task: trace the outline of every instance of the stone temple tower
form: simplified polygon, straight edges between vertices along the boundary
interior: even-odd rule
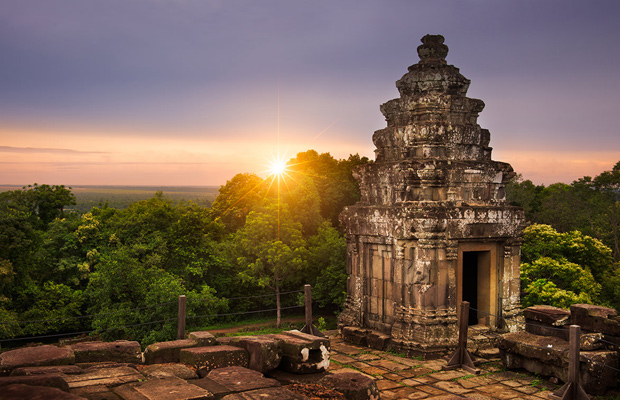
[[[515,175],[511,165],[491,160],[490,133],[477,124],[477,117],[484,107],[483,101],[466,97],[470,81],[445,60],[448,50],[441,35],[425,35],[417,51],[420,58],[396,84],[401,97],[389,101],[380,107],[388,126],[374,133],[376,160],[355,170],[355,176],[361,186],[361,200],[341,213],[340,218],[346,230],[348,268],[347,301],[338,323],[345,337],[380,348],[388,345],[412,355],[440,356],[457,342],[457,307],[465,299],[476,311],[470,313],[470,325],[486,325],[493,329],[513,330],[520,315],[520,287],[519,274],[521,233],[524,226],[522,209],[508,205],[505,199],[505,185]]]

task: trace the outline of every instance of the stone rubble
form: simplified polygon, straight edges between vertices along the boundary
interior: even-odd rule
[[[41,399],[140,400],[222,399],[230,400],[247,399],[309,399],[304,393],[322,394],[324,399],[433,399],[477,399],[482,400],[505,399],[544,399],[560,386],[543,377],[520,371],[507,371],[498,358],[487,360],[478,366],[483,372],[478,376],[463,370],[441,371],[446,362],[442,359],[430,360],[404,357],[393,350],[379,351],[364,345],[358,345],[347,342],[335,331],[326,332],[330,355],[330,365],[327,371],[308,374],[297,374],[274,368],[266,373],[237,366],[211,370],[204,378],[198,378],[194,367],[180,363],[152,364],[133,364],[110,362],[13,368],[11,376],[0,377],[0,398],[7,400],[32,398],[39,395]],[[344,395],[328,397],[335,390]],[[84,379],[84,374],[92,378],[90,382]],[[324,346],[326,339],[317,338]],[[5,353],[0,354],[0,365],[3,357]],[[15,361],[15,352],[10,359]]]
[[[577,325],[581,326],[580,347],[580,382],[586,393],[599,395],[604,394],[607,389],[618,387],[619,347],[613,343],[620,343],[620,322],[616,310],[599,306],[584,304],[574,304],[569,311],[549,306],[533,306],[524,310],[526,328],[524,332],[502,334],[499,344],[500,355],[506,368],[522,368],[534,373],[557,378],[564,382],[568,382],[568,373],[569,325]]]

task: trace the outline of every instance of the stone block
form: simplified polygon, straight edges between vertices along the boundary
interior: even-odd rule
[[[355,372],[343,372],[341,373],[328,374],[321,379],[320,384],[328,388],[333,389],[344,394],[347,400],[379,400],[379,390],[374,379],[367,376],[361,373]]]
[[[522,312],[527,322],[537,323],[539,324],[551,326],[563,326],[568,324],[571,313],[564,309],[546,305],[539,305],[535,306],[529,307]]]
[[[112,391],[113,388],[109,388],[104,385],[95,385],[93,386],[86,386],[78,388],[74,388],[70,390],[70,394],[71,393],[85,399],[92,400],[124,400]]]
[[[367,346],[367,337],[369,330],[357,327],[351,326],[344,326],[341,331],[343,338],[347,341],[357,345],[363,346]]]
[[[605,307],[586,304],[573,304],[571,307],[571,324],[578,325],[580,326],[582,330],[593,332],[599,332],[607,335],[620,336],[620,322],[617,317],[617,311],[613,309]]]
[[[344,394],[333,389],[325,388],[327,387],[317,384],[293,384],[286,386],[286,389],[296,393],[307,397],[311,399],[319,399],[342,400],[346,400]],[[395,383],[394,385],[401,386]]]
[[[604,342],[603,335],[600,333],[586,333],[580,335],[580,350],[585,351],[590,351],[601,350],[605,348],[606,346]]]
[[[523,313],[526,323],[525,328],[526,332],[542,336],[553,336],[565,340],[569,340],[569,331],[568,327],[570,322],[570,312],[563,309],[546,305],[537,305],[525,309]]]
[[[189,364],[198,369],[199,376],[204,377],[210,371],[217,368],[222,368],[232,366],[238,366],[247,367],[248,363],[248,353],[243,349],[236,347],[224,345],[212,346],[182,349],[180,355],[181,362]]]
[[[282,359],[279,368],[294,373],[315,373],[325,371],[329,366],[330,361],[329,356],[329,339],[314,336],[297,331],[289,331],[279,334],[265,335],[280,342],[280,347],[282,350]]]
[[[0,374],[7,374],[12,370],[19,367],[39,366],[60,365],[67,365],[75,363],[75,356],[73,351],[69,348],[63,348],[50,345],[42,345],[44,346],[26,347],[8,351],[0,354]]]
[[[225,396],[232,393],[230,390],[206,376],[199,379],[193,380],[192,379],[191,384],[198,386],[213,394],[215,399],[220,399]]]
[[[617,310],[610,308],[596,305],[586,304],[573,304],[570,308],[571,316],[586,317],[588,316],[593,317],[597,317],[608,318],[617,316],[618,314]]]
[[[75,365],[60,365],[58,366],[52,366],[30,367],[20,367],[15,369],[11,372],[11,376],[22,376],[45,375],[54,375],[65,374],[70,375],[83,373],[83,369]]]
[[[169,363],[176,363],[180,362],[180,351],[187,348],[198,347],[198,342],[192,339],[183,339],[181,340],[177,340],[165,342],[154,343],[148,346],[147,347],[144,352],[144,364]]]
[[[276,369],[269,372],[265,375],[271,378],[275,379],[285,386],[293,384],[319,384],[320,380],[326,375],[331,372],[322,372],[314,374],[298,374],[285,371],[280,369]]]
[[[112,391],[125,400],[193,400],[214,399],[213,394],[202,388],[175,377],[149,380],[118,386]]]
[[[83,374],[75,375],[64,375],[63,377],[67,382],[71,389],[86,387],[91,386],[103,385],[107,387],[112,387],[128,383],[140,381],[144,379],[143,375],[139,373],[136,369],[128,367],[117,367],[115,368],[90,368],[85,370]]]
[[[198,331],[189,333],[188,338],[193,340],[198,343],[198,347],[202,347],[206,346],[215,345],[217,344],[216,338],[210,333],[206,331]]]
[[[372,348],[382,351],[388,349],[391,341],[391,336],[377,331],[370,331],[367,336],[367,345]]]
[[[281,361],[282,355],[282,351],[280,347],[280,342],[272,338],[261,336],[238,336],[234,337],[227,337],[219,338],[218,343],[227,344],[244,349],[248,352],[249,356],[248,368],[264,373],[277,368]]]
[[[232,393],[272,387],[277,387],[281,386],[277,380],[264,377],[263,374],[257,371],[237,366],[228,367],[215,369],[209,372],[207,376],[210,379],[224,387]]]
[[[130,341],[120,340],[113,342],[105,342],[97,341],[76,343],[69,347],[74,351],[76,363],[101,362],[110,361],[124,363],[142,363],[142,354],[140,344],[136,341]]]
[[[146,377],[152,377],[161,379],[169,377],[175,377],[186,380],[198,379],[197,373],[192,369],[188,367],[184,364],[154,364],[144,367],[139,371]]]
[[[84,398],[77,395],[65,392],[55,387],[37,386],[32,386],[24,384],[13,384],[2,387],[1,394],[1,398],[4,400],[23,400],[27,399],[64,400],[84,400]]]
[[[68,393],[70,387],[63,377],[56,375],[38,375],[36,376],[22,376],[0,377],[0,392],[1,394],[6,386],[14,384],[21,384],[31,386],[39,386],[52,387]]]
[[[265,399],[276,400],[308,400],[308,397],[298,394],[281,387],[272,387],[274,388],[259,389],[241,393],[236,393],[228,395],[222,398],[222,400],[261,400]]]
[[[507,368],[523,368],[531,372],[547,376],[554,376],[565,382],[568,380],[568,342],[557,338],[538,336],[525,332],[503,334],[499,344],[500,354],[502,361]],[[580,356],[580,381],[586,392],[593,394],[603,394],[607,387],[616,387],[618,379],[618,353],[614,351],[581,351]]]

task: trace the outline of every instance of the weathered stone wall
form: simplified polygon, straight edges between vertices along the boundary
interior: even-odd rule
[[[565,382],[568,382],[568,371],[569,325],[577,325],[581,326],[579,378],[584,388],[589,394],[602,394],[610,387],[618,387],[618,373],[620,341],[620,320],[615,309],[585,304],[574,304],[569,311],[554,307],[543,305],[530,307],[524,310],[525,324],[525,332],[504,334],[499,342],[500,355],[506,368],[524,368],[531,372],[549,376],[554,376]]]
[[[505,186],[515,174],[509,164],[491,161],[490,132],[477,124],[478,115],[484,108],[483,101],[465,97],[470,81],[444,59],[448,51],[441,36],[426,35],[418,49],[420,59],[396,84],[401,96],[380,106],[388,125],[373,135],[376,161],[358,168],[353,174],[360,183],[361,200],[341,213],[340,218],[346,230],[349,274],[347,301],[339,322],[341,327],[354,326],[372,329],[391,335],[394,344],[407,351],[428,353],[444,351],[456,343],[456,308],[462,298],[463,252],[490,252],[489,265],[480,270],[479,275],[489,275],[480,281],[485,310],[509,319],[508,329],[519,313],[519,290],[520,237],[525,218],[521,210],[505,203]],[[489,324],[498,326],[499,322],[490,317]]]

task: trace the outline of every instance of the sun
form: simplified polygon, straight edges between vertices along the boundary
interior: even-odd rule
[[[282,175],[286,173],[287,169],[287,162],[282,159],[275,159],[273,160],[272,160],[269,166],[268,171],[269,175],[281,176]]]

